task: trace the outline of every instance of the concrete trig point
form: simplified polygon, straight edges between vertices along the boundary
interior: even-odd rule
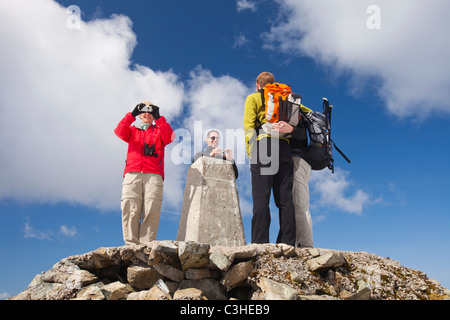
[[[188,171],[177,237],[177,241],[193,241],[221,246],[237,246],[246,245],[245,238],[233,165],[230,161],[207,157],[200,157],[197,161],[192,164]]]

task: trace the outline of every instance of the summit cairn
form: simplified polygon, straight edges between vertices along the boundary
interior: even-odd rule
[[[201,157],[192,164],[188,171],[177,237],[177,241],[195,241],[212,245],[227,246],[240,246],[246,244],[239,202],[239,198],[237,190],[234,171],[232,162],[220,159],[207,157]]]
[[[388,257],[384,258],[368,252],[356,252],[317,248],[296,248],[283,244],[251,244],[243,246],[214,246],[200,243],[165,240],[152,242],[147,245],[114,247],[102,247],[88,253],[68,257],[58,262],[48,271],[37,274],[25,290],[8,300],[206,300],[392,300],[450,300],[450,291],[421,271],[408,268]]]

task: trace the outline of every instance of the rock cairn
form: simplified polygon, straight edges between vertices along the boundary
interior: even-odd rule
[[[417,300],[438,300],[449,299],[450,292],[434,280],[428,278],[425,273],[404,267],[397,261],[365,252],[351,252],[312,248],[296,248],[281,244],[255,244],[234,247],[216,246],[194,242],[174,241],[156,241],[147,246],[131,246],[100,248],[91,252],[66,258],[58,262],[49,271],[38,274],[26,289],[10,300],[212,300],[238,299],[243,300]]]

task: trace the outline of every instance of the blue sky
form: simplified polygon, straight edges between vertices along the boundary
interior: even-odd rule
[[[366,251],[398,260],[405,266],[420,270],[449,287],[450,240],[448,235],[450,199],[447,195],[450,185],[449,151],[450,75],[448,60],[450,54],[448,1],[355,1],[234,0],[226,1],[106,1],[2,0],[0,14],[0,145],[3,151],[0,158],[0,299],[15,295],[26,288],[36,274],[49,269],[62,258],[103,247],[123,245],[120,215],[120,195],[126,145],[114,135],[113,130],[122,117],[143,99],[157,103],[179,137],[166,150],[166,179],[158,240],[176,239],[186,176],[191,157],[202,145],[202,134],[211,126],[236,135],[236,139],[223,139],[224,146],[232,147],[240,160],[238,186],[246,238],[250,242],[251,196],[248,158],[243,155],[242,120],[245,97],[254,90],[255,77],[262,71],[274,72],[276,81],[290,84],[295,92],[300,93],[306,106],[319,112],[324,95],[333,105],[332,134],[336,143],[353,161],[349,165],[336,152],[334,176],[329,170],[313,172],[310,185],[315,247],[352,251]],[[276,209],[272,217],[271,242],[275,241],[278,229]],[[73,19],[67,9],[71,5],[79,6],[81,20]]]

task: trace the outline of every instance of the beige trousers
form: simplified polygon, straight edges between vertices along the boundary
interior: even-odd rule
[[[313,237],[312,222],[309,207],[309,182],[311,171],[311,166],[303,159],[299,157],[293,157],[294,170],[293,181],[293,201],[295,210],[296,230],[296,247],[313,247]]]
[[[152,173],[129,172],[125,174],[122,189],[122,197],[121,201],[123,237],[126,244],[147,244],[156,239],[157,231],[159,224],[161,210],[163,187],[163,180],[161,175]]]

